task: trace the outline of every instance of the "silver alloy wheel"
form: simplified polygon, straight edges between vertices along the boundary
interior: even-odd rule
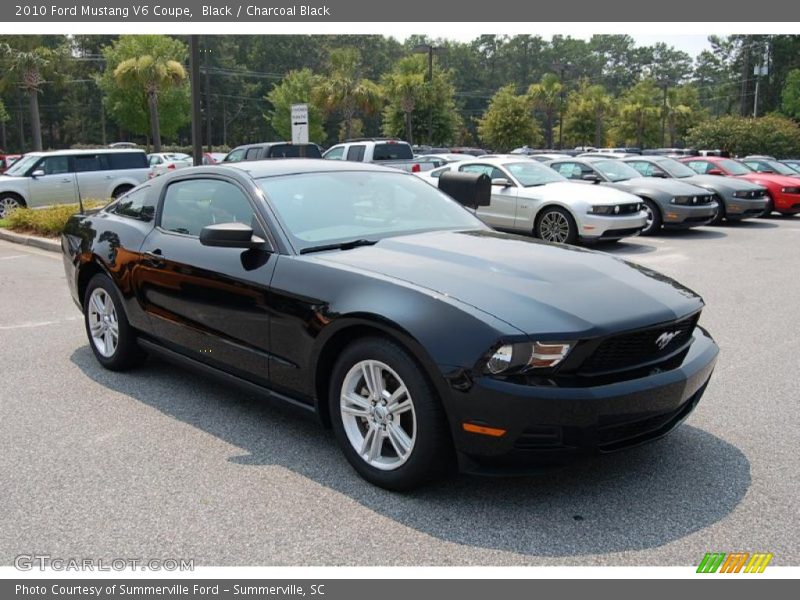
[[[652,208],[646,203],[643,203],[643,208],[646,213],[646,225],[642,231],[648,232],[652,229],[654,221],[654,216]]]
[[[565,215],[554,211],[545,214],[540,221],[539,228],[540,237],[545,241],[563,243],[568,239],[570,231],[570,225]]]
[[[369,465],[380,470],[393,470],[403,465],[412,454],[417,437],[417,424],[413,401],[406,386],[397,373],[387,365],[377,360],[363,360],[354,365],[345,376],[340,393],[340,408],[343,428],[355,452]]]
[[[0,218],[4,218],[8,217],[9,213],[13,210],[20,207],[20,204],[18,200],[12,196],[6,196],[1,198],[0,199]]]
[[[106,290],[98,287],[91,293],[88,303],[88,318],[90,334],[94,345],[98,352],[105,358],[111,358],[115,353],[119,340],[119,325],[116,310],[110,296]]]

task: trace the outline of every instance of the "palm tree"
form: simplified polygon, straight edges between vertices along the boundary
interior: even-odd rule
[[[377,109],[380,102],[380,89],[373,81],[359,77],[360,53],[354,48],[341,48],[332,51],[330,57],[330,73],[324,77],[316,90],[317,102],[324,107],[326,112],[330,113],[338,110],[342,115],[345,126],[345,139],[350,138],[353,120],[358,109],[369,113]]]
[[[397,99],[400,109],[404,116],[405,137],[408,144],[413,144],[413,130],[412,115],[418,101],[426,91],[424,67],[417,57],[409,57],[400,61],[393,72],[386,75],[383,82],[383,94],[388,99]]]
[[[624,137],[633,137],[639,149],[644,147],[646,133],[648,128],[652,129],[661,113],[661,109],[655,96],[657,91],[654,84],[651,80],[642,80],[622,96],[619,111],[619,119],[621,132],[629,134]]]
[[[165,54],[163,45],[158,43],[157,36],[142,36],[141,43],[141,54],[124,60],[118,64],[113,73],[116,83],[122,88],[135,93],[143,90],[146,97],[149,111],[151,130],[154,152],[161,152],[161,139],[159,119],[158,99],[160,92],[171,87],[180,85],[187,80],[187,73],[181,62],[174,57]]]
[[[548,73],[543,75],[539,83],[532,84],[528,90],[528,94],[535,109],[544,113],[545,121],[545,140],[548,148],[553,148],[553,131],[555,119],[560,107],[563,85],[557,75],[552,73]]]
[[[586,90],[585,100],[594,118],[595,129],[594,132],[594,144],[597,148],[604,146],[604,125],[606,116],[611,112],[613,104],[612,99],[601,85],[591,85]]]
[[[12,76],[28,97],[31,120],[31,128],[33,151],[42,151],[42,140],[39,101],[38,97],[43,83],[45,83],[45,73],[62,52],[44,47],[38,47],[28,50],[13,48],[7,43],[2,45],[2,53],[8,60],[8,74]]]

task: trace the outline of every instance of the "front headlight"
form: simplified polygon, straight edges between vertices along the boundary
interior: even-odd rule
[[[573,346],[574,342],[535,342],[529,343],[505,344],[496,349],[487,361],[485,368],[489,374],[496,375],[506,373],[523,372],[532,369],[547,369],[555,367],[563,361],[569,353]]]

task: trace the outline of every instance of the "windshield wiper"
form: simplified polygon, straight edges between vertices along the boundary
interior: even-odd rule
[[[358,247],[375,245],[379,240],[357,239],[355,240],[316,246],[313,246],[301,249],[299,254],[304,254],[323,251],[339,249],[342,250],[349,250]]]

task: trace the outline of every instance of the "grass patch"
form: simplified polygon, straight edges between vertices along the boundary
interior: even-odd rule
[[[79,212],[79,204],[67,204],[38,209],[19,208],[14,210],[4,219],[0,221],[7,228],[22,233],[51,237],[58,237],[62,232],[68,219],[73,215]],[[87,200],[83,202],[85,210],[104,206],[108,201],[94,200]]]
[[[5,228],[9,227],[9,225],[8,220],[4,219],[0,219],[0,228]]]

